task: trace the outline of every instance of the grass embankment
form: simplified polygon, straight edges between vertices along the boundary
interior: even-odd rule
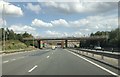
[[[15,52],[28,51],[36,49],[30,46],[29,47],[25,44],[21,42],[18,40],[7,40],[5,43],[5,51],[2,53],[13,53]],[[4,50],[4,47],[3,48]]]

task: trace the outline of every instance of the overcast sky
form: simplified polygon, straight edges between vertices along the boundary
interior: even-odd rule
[[[34,36],[45,37],[54,37],[73,36],[80,37],[86,35],[86,36],[93,32],[100,31],[105,31],[105,30],[109,31],[114,29],[118,27],[118,3],[116,2],[82,2],[78,0],[76,1],[78,2],[56,2],[52,1],[46,2],[8,2],[0,1],[0,25],[3,25],[3,20],[2,16],[4,17],[5,20],[4,21],[5,26],[0,26],[1,27],[8,27],[8,28],[13,30],[17,33],[23,33],[26,31],[29,33],[33,34]],[[2,13],[3,11],[4,15],[3,16]],[[4,8],[3,6],[4,3]]]

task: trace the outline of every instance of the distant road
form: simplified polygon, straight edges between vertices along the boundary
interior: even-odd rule
[[[118,71],[112,68],[102,64],[86,58],[82,56],[80,56],[67,50],[68,49],[57,49],[53,50],[49,49],[45,49],[41,50],[37,50],[33,52],[27,52],[21,53],[5,56],[4,55],[2,59],[3,67],[3,75],[116,75]]]

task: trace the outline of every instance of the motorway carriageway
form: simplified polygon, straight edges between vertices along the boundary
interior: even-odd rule
[[[82,56],[74,53],[66,49],[65,49],[58,48],[54,50],[50,49],[37,50],[33,51],[20,53],[8,55],[2,56],[2,74],[5,75],[116,75],[117,77],[119,71],[113,68],[98,62]]]

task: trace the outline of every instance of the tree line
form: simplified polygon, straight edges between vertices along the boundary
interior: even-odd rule
[[[109,37],[105,40],[103,41],[100,41],[100,46],[104,48],[120,48],[120,29],[118,28],[115,29],[110,31],[98,31],[94,33],[92,33],[91,32],[90,37],[95,36],[107,36]],[[98,42],[93,40],[88,40],[86,41],[82,41],[82,47],[93,47],[98,45]]]
[[[18,40],[22,42],[23,42],[28,46],[31,44],[28,42],[24,42],[23,39],[24,38],[32,38],[33,37],[32,34],[26,33],[28,32],[20,33],[15,33],[14,31],[7,28],[6,27],[6,31],[4,28],[0,28],[0,34],[1,38],[0,39],[1,41],[6,40]]]
[[[120,48],[120,31],[118,27],[117,29],[109,31],[98,31],[94,33],[92,33],[91,32],[90,37],[95,36],[108,36],[108,39],[104,40],[105,41],[100,42],[100,46],[103,47],[111,47]],[[3,39],[8,40],[18,40],[25,43],[25,44],[29,46],[30,45],[33,43],[29,41],[30,42],[26,41],[27,42],[23,41],[23,38],[27,38],[25,37],[30,38],[34,37],[31,35],[33,34],[30,34],[26,32],[22,33],[18,33],[18,34],[14,32],[14,31],[7,28],[6,31],[4,28],[0,28],[0,36],[1,36],[0,40],[5,40]],[[87,41],[82,41],[81,43],[81,47],[89,47],[94,46],[98,44],[96,41],[92,40],[88,41],[90,40],[85,40]]]
[[[98,31],[95,33],[91,33],[91,36],[108,36],[108,39],[106,39],[106,44],[105,45],[109,47],[120,47],[120,29],[118,27],[117,29],[110,31],[100,31],[102,32]]]

